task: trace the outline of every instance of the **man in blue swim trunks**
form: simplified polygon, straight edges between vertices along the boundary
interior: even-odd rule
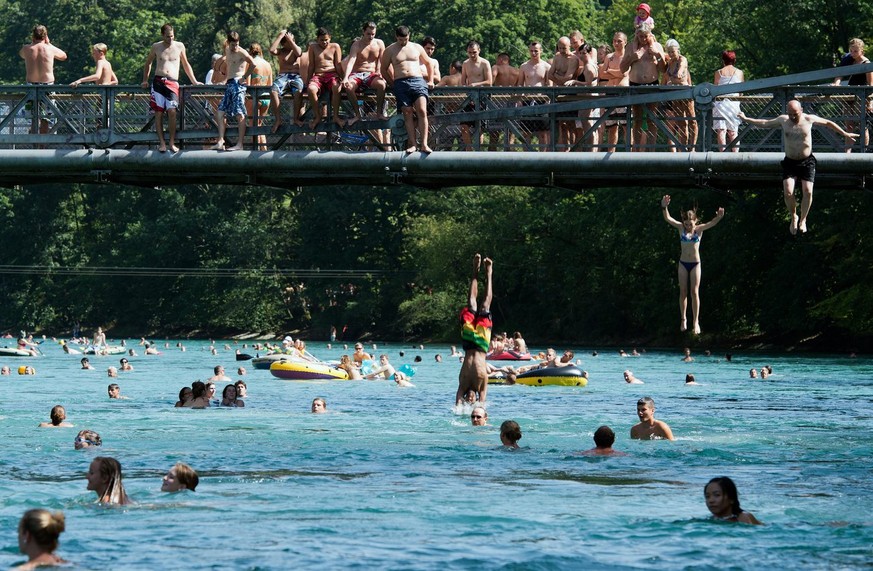
[[[433,87],[433,69],[431,60],[421,45],[409,41],[409,28],[405,26],[398,26],[395,31],[396,42],[387,47],[381,59],[381,72],[388,84],[393,86],[398,108],[402,110],[408,139],[405,151],[408,154],[416,151],[416,116],[421,136],[420,152],[428,154],[432,152],[428,144],[428,129],[427,106],[429,95],[429,88]],[[422,67],[427,75],[422,77]]]
[[[239,46],[240,39],[238,32],[232,31],[227,34],[225,45],[225,54],[227,66],[227,75],[226,88],[223,98],[216,111],[216,121],[218,125],[218,139],[216,145],[211,148],[215,150],[226,150],[230,151],[243,150],[244,137],[246,125],[246,112],[245,101],[246,87],[241,83],[242,79],[250,76],[255,65],[254,58],[244,49]],[[238,119],[238,139],[236,145],[225,149],[225,143],[224,136],[227,124],[226,119],[227,114]]]
[[[300,59],[302,55],[302,49],[294,42],[294,35],[283,29],[269,48],[269,52],[278,58],[278,73],[271,89],[271,107],[275,118],[272,131],[276,133],[282,123],[281,106],[281,97],[289,91],[293,97],[293,122],[299,126],[304,125],[300,115],[304,85],[300,72]]]
[[[844,136],[848,140],[856,140],[860,134],[847,132],[834,122],[811,114],[804,113],[800,101],[790,100],[786,107],[787,113],[769,120],[749,118],[741,112],[736,116],[751,125],[763,128],[781,128],[783,133],[783,144],[786,155],[782,162],[784,199],[790,215],[790,232],[793,236],[799,231],[804,234],[807,230],[807,218],[811,205],[816,166],[816,160],[812,152],[812,126],[817,125],[825,126]],[[800,180],[802,191],[802,200],[800,217],[796,214],[797,202],[794,195],[796,180]]]

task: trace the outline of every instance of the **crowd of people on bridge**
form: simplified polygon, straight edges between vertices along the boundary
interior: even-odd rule
[[[508,52],[499,53],[494,64],[481,56],[479,42],[471,39],[466,46],[467,59],[451,61],[444,76],[435,55],[436,41],[429,35],[414,43],[406,25],[394,29],[395,41],[389,45],[377,37],[377,23],[365,22],[346,55],[326,27],[317,28],[315,41],[298,43],[290,31],[281,29],[267,50],[277,61],[276,75],[260,44],[254,41],[244,50],[238,32],[228,32],[222,53],[214,54],[204,84],[225,85],[224,95],[214,111],[219,133],[213,150],[242,150],[248,116],[255,127],[261,126],[268,111],[273,115],[272,132],[279,132],[284,122],[282,109],[283,95],[291,95],[293,124],[318,132],[328,117],[333,130],[351,127],[364,118],[386,119],[386,91],[393,91],[398,111],[403,115],[407,138],[404,151],[430,153],[428,118],[436,109],[432,100],[434,87],[581,87],[692,86],[688,61],[675,38],[661,44],[655,37],[655,20],[647,3],[637,5],[631,37],[618,30],[612,38],[612,47],[591,44],[578,29],[558,38],[554,47],[535,40],[528,43],[529,59],[515,67]],[[631,111],[617,106],[579,110],[577,118],[558,121],[556,149],[565,150],[619,151],[619,136],[622,130],[633,151],[656,150],[660,122],[666,124],[671,151],[694,151],[698,142],[698,123],[692,97],[658,106],[655,102],[632,106]],[[142,87],[150,89],[150,109],[155,113],[159,152],[177,152],[176,111],[179,105],[179,75],[183,70],[193,85],[201,85],[171,24],[161,26],[161,40],[152,45],[145,62]],[[19,50],[26,64],[28,85],[54,84],[53,62],[67,60],[66,52],[50,43],[45,25],[33,28],[32,42]],[[713,102],[712,125],[719,150],[739,151],[740,103],[722,97]],[[456,129],[459,149],[478,149],[487,132],[489,149],[495,151],[501,135],[511,143],[514,135],[466,120]],[[119,83],[102,42],[92,46],[96,72],[71,82],[73,87],[92,82],[100,86]],[[713,74],[714,85],[731,85],[746,81],[733,50],[721,53],[722,66]],[[550,147],[551,130],[542,116],[526,115],[523,123],[542,150]],[[854,38],[840,65],[867,63],[862,39]],[[485,110],[471,103],[463,107],[457,103],[440,106],[440,112],[468,113]],[[228,117],[237,120],[236,144],[226,147],[225,138]],[[873,85],[873,72],[853,75],[845,80],[850,85]],[[491,104],[532,107],[544,102],[530,97]],[[380,143],[387,143],[390,133],[381,129],[371,130]],[[351,110],[345,117],[340,112],[343,93]],[[375,95],[374,101],[358,101],[367,89]],[[266,135],[258,134],[257,148],[266,149]],[[50,118],[41,118],[40,132],[48,132]],[[165,138],[163,117],[166,113],[169,138]],[[247,90],[256,88],[252,98],[247,98]],[[847,137],[847,151],[855,141]],[[586,96],[598,98],[588,90]]]

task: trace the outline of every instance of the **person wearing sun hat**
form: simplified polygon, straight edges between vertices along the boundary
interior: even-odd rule
[[[646,3],[640,3],[636,9],[636,15],[634,19],[634,28],[635,30],[639,29],[642,24],[647,24],[652,31],[655,26],[654,21],[651,16],[651,7]]]

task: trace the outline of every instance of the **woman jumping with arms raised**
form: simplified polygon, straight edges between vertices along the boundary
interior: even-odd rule
[[[700,334],[699,315],[700,304],[699,291],[701,279],[701,269],[699,248],[703,231],[713,227],[720,222],[724,215],[724,208],[719,207],[715,217],[709,223],[699,224],[696,209],[687,211],[683,213],[681,222],[673,218],[669,213],[668,209],[671,199],[670,195],[665,195],[661,201],[662,212],[666,222],[679,231],[681,251],[678,267],[678,277],[680,293],[679,298],[679,305],[681,321],[680,330],[687,331],[687,324],[686,317],[689,293],[690,293],[693,317],[693,334]]]

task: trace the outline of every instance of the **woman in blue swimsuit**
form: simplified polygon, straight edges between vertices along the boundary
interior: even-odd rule
[[[680,293],[679,302],[681,320],[680,331],[687,330],[686,316],[689,293],[690,293],[693,317],[693,334],[700,334],[699,315],[700,304],[699,289],[701,278],[701,271],[699,247],[703,231],[713,227],[720,222],[724,215],[724,208],[719,208],[714,219],[704,224],[698,224],[696,209],[683,213],[681,222],[675,219],[669,214],[668,209],[671,199],[669,195],[665,195],[661,201],[662,212],[666,222],[679,231],[681,251],[678,267],[678,277]]]

